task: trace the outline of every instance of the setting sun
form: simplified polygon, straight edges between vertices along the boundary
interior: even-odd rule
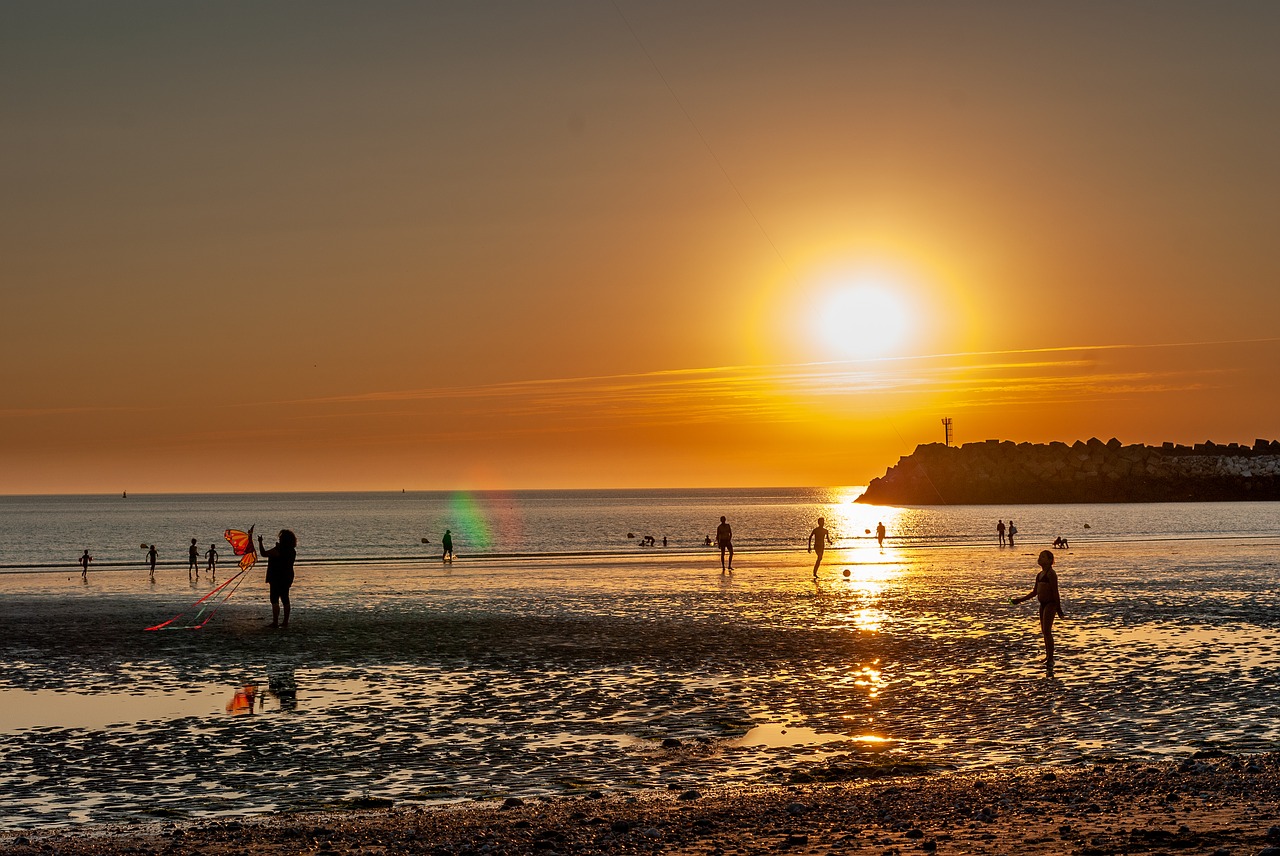
[[[818,335],[824,346],[839,358],[856,359],[874,358],[891,355],[904,343],[910,328],[910,315],[904,299],[890,284],[873,281],[864,281],[840,286],[830,291],[820,303],[816,322]]]

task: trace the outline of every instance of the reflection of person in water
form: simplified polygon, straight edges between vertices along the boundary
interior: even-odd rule
[[[265,549],[262,537],[258,536],[259,554],[267,557],[268,561],[266,580],[268,584],[273,616],[271,627],[288,628],[291,607],[289,594],[294,578],[297,540],[295,535],[290,529],[280,530],[277,544],[270,549]],[[281,620],[281,604],[283,604],[283,620]]]
[[[297,711],[297,686],[293,666],[284,666],[277,669],[268,670],[268,692],[276,698],[282,711]]]
[[[1011,598],[1011,603],[1018,604],[1035,597],[1039,603],[1039,618],[1046,651],[1045,664],[1052,667],[1054,660],[1054,641],[1052,629],[1056,617],[1065,617],[1062,607],[1058,584],[1058,577],[1053,568],[1055,555],[1049,550],[1042,550],[1038,557],[1037,562],[1041,569],[1035,579],[1035,583],[1031,592],[1020,598]]]

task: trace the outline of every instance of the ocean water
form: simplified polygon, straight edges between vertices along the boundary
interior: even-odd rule
[[[189,542],[195,537],[202,556],[213,543],[225,561],[230,554],[222,531],[255,527],[270,545],[279,529],[291,528],[300,540],[300,562],[411,561],[439,552],[442,533],[451,530],[456,552],[474,557],[636,553],[645,534],[667,542],[669,551],[698,551],[724,515],[733,527],[736,547],[749,550],[792,550],[804,544],[819,515],[824,517],[837,547],[868,543],[878,522],[886,523],[888,544],[899,546],[962,546],[993,542],[997,519],[1016,521],[1021,539],[1039,543],[1063,534],[1073,542],[1271,536],[1280,533],[1280,503],[1217,503],[880,508],[853,503],[862,487],[710,490],[551,491],[427,493],[358,493],[0,497],[0,570],[72,567],[86,548],[99,569],[141,566],[144,545],[156,544],[161,566],[186,566]]]
[[[0,826],[27,828],[90,822],[231,816],[355,804],[372,797],[404,804],[782,782],[835,769],[977,769],[1182,757],[1196,750],[1271,751],[1280,741],[1280,626],[1275,605],[1280,548],[1278,504],[1097,505],[891,509],[853,505],[856,489],[743,491],[139,498],[10,498],[4,501],[4,564],[0,600]],[[292,628],[272,632],[259,568],[203,630],[147,633],[142,628],[184,609],[211,587],[185,571],[185,540],[255,523],[268,533],[289,525],[302,540]],[[1057,624],[1058,663],[1046,670],[1033,606],[1008,604],[1032,586],[1036,553],[1058,534],[1069,537],[1071,548],[1056,551],[1067,618]],[[723,513],[735,526],[735,573],[721,573],[718,554],[699,545]],[[815,578],[804,538],[820,513],[836,538]],[[449,527],[459,534],[459,559],[445,564],[419,543]],[[142,540],[168,545],[154,583],[140,567]],[[107,565],[82,581],[72,562],[84,543]],[[1016,520],[1020,534],[1015,548],[995,545],[994,520]],[[669,548],[640,548],[626,533],[668,536]],[[891,535],[883,550],[866,532],[882,519]]]

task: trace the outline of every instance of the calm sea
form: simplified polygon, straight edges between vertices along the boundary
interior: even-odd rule
[[[1274,536],[1280,533],[1280,503],[1212,503],[882,508],[854,504],[862,487],[672,490],[360,493],[194,494],[0,497],[0,569],[71,568],[86,548],[98,569],[140,565],[143,545],[156,544],[162,566],[185,565],[192,537],[203,554],[213,543],[224,556],[230,555],[221,533],[253,526],[271,544],[280,528],[291,528],[299,537],[301,562],[415,560],[438,552],[442,534],[449,528],[458,554],[471,556],[604,555],[642,552],[641,539],[648,534],[670,551],[697,551],[724,515],[733,527],[736,547],[748,550],[789,550],[804,545],[819,516],[825,517],[837,547],[867,543],[878,522],[886,524],[889,544],[901,546],[961,546],[993,542],[997,520],[1014,521],[1024,542],[1044,543],[1061,534],[1072,542]]]

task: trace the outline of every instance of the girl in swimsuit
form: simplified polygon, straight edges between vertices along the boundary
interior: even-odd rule
[[[1032,591],[1021,598],[1011,598],[1011,603],[1018,604],[1026,601],[1034,597],[1038,598],[1040,623],[1045,644],[1046,654],[1045,665],[1052,665],[1054,661],[1054,642],[1052,630],[1055,617],[1065,618],[1060,599],[1057,574],[1053,569],[1054,555],[1050,550],[1044,550],[1039,554],[1037,562],[1041,569],[1037,575]]]

